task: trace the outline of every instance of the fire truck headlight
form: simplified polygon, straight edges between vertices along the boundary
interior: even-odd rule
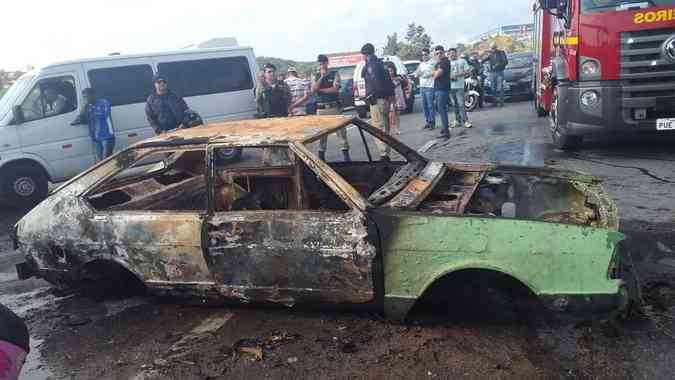
[[[584,57],[581,61],[582,62],[581,67],[580,79],[584,80],[599,80],[601,76],[601,68],[600,64],[598,60],[592,58],[588,58]]]
[[[583,106],[591,108],[595,107],[599,104],[600,100],[600,96],[597,91],[593,90],[590,90],[583,92],[581,96],[581,102]]]

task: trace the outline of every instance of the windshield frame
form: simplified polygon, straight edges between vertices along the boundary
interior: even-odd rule
[[[621,5],[634,4],[636,5],[641,4],[646,4],[647,6],[640,9],[641,10],[646,9],[667,7],[671,6],[675,6],[675,1],[671,0],[582,0],[580,5],[582,14],[588,14],[603,13],[627,11],[630,9],[618,9]],[[605,3],[604,5],[598,4],[590,4],[594,2]]]
[[[4,119],[7,114],[11,112],[12,106],[17,102],[12,102],[19,96],[32,84],[35,75],[30,75],[24,74],[7,90],[0,100],[0,120]]]

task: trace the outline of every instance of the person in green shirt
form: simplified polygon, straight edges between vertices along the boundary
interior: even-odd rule
[[[455,120],[450,127],[454,128],[459,127],[471,128],[472,124],[469,122],[464,103],[465,94],[464,87],[466,78],[471,75],[471,67],[465,59],[458,57],[457,51],[454,47],[448,50],[448,58],[450,61],[450,100],[454,106]]]

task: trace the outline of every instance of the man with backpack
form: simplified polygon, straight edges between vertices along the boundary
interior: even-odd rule
[[[389,115],[394,95],[394,86],[391,78],[380,59],[375,56],[375,50],[373,44],[367,43],[361,49],[361,53],[364,57],[366,63],[363,69],[362,76],[365,80],[366,94],[366,103],[370,105],[370,109],[373,125],[386,134],[390,134],[390,126]],[[389,146],[378,140],[377,141],[382,161],[388,161],[390,153]]]
[[[504,106],[504,88],[503,84],[504,80],[504,71],[508,64],[508,59],[506,53],[498,48],[497,44],[493,42],[490,46],[490,51],[487,57],[482,60],[482,64],[489,62],[491,70],[490,75],[490,80],[495,94],[497,98],[497,104],[500,108]]]

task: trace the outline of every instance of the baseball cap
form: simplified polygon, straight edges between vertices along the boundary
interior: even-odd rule
[[[317,58],[317,62],[321,63],[325,63],[329,61],[328,57],[325,55],[323,54],[319,54]]]
[[[288,70],[286,71],[291,72],[296,72],[297,74],[297,71],[296,67],[292,66],[289,66]]]
[[[161,80],[164,81],[166,81],[166,77],[159,73],[158,73],[153,76],[153,82],[157,82]]]

